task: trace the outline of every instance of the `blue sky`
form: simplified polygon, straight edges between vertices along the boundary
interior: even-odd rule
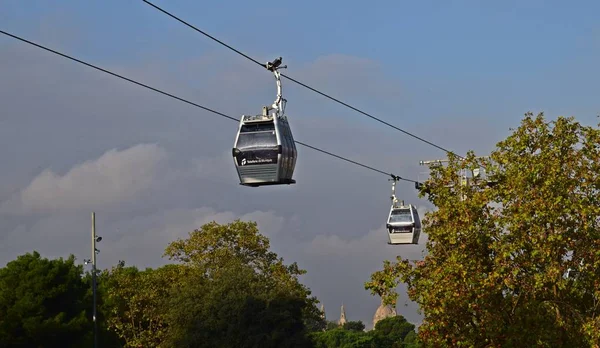
[[[201,2],[156,0],[156,4],[242,49],[257,55],[267,54],[272,50],[301,62],[332,52],[372,58],[386,64],[393,74],[412,73],[419,76],[425,73],[451,77],[467,76],[476,77],[529,72],[558,66],[573,58],[590,52],[587,44],[598,37],[596,18],[600,5],[594,1],[563,2],[559,1],[505,1],[495,4],[476,1],[428,1],[416,2],[382,1],[371,3],[353,1],[323,3],[318,1],[282,2],[270,9],[270,3],[256,3],[237,1]],[[25,7],[22,1],[7,0],[3,2],[2,21],[6,27],[28,34],[35,32],[39,22],[51,17],[60,18],[69,17],[69,25],[63,23],[62,29],[81,31],[88,43],[83,47],[92,57],[123,60],[135,58],[140,50],[157,51],[157,47],[168,44],[182,56],[217,47],[213,43],[163,15],[141,1],[109,1],[97,2],[63,1],[59,2],[29,1]],[[549,53],[541,63],[534,55]],[[525,52],[534,53],[526,57]]]
[[[400,248],[387,245],[383,223],[390,206],[388,178],[301,148],[295,174],[297,186],[250,191],[238,185],[230,154],[236,125],[0,35],[0,164],[0,264],[35,248],[47,257],[66,256],[73,251],[79,259],[87,258],[89,211],[95,210],[104,239],[100,266],[107,267],[122,259],[141,266],[158,266],[165,243],[212,219],[224,221],[237,217],[256,219],[277,253],[307,269],[306,282],[325,305],[330,319],[339,316],[339,306],[343,300],[349,319],[369,323],[379,301],[363,289],[363,282],[387,260],[399,255],[415,259],[422,257],[425,232],[420,245]],[[517,126],[524,113],[544,111],[549,119],[571,114],[585,124],[596,124],[600,109],[597,84],[600,79],[600,25],[597,20],[600,4],[596,1],[485,1],[280,2],[270,9],[270,2],[155,0],[156,4],[263,62],[282,55],[289,68],[287,74],[411,132],[461,154],[471,148],[484,155]],[[273,77],[250,62],[140,1],[39,1],[5,0],[0,3],[0,29],[100,65],[233,116],[257,112],[274,98]],[[295,138],[377,168],[414,179],[422,170],[417,161],[444,157],[442,152],[284,80],[284,93]],[[431,208],[424,199],[418,199],[411,185],[401,185],[398,194],[425,210]],[[420,321],[414,303],[400,310],[412,322]],[[402,288],[399,303],[407,300]]]
[[[521,114],[528,108],[544,110],[551,113],[575,113],[580,117],[589,117],[598,111],[594,99],[594,86],[600,74],[594,66],[600,55],[600,31],[596,18],[600,5],[594,1],[563,2],[559,1],[505,1],[498,3],[475,1],[438,1],[320,2],[316,1],[280,2],[271,10],[270,4],[236,1],[202,2],[156,0],[156,4],[262,61],[281,54],[290,65],[290,75],[300,66],[327,54],[341,54],[372,59],[382,66],[382,72],[400,80],[409,87],[410,105],[398,105],[399,115],[380,115],[386,119],[412,124],[410,115],[427,112],[449,118],[448,108],[467,113],[482,112],[494,118],[505,112]],[[63,46],[79,56],[101,63],[136,64],[149,58],[173,63],[209,52],[225,52],[225,48],[168,17],[140,1],[63,2],[29,1],[25,7],[22,1],[7,0],[3,2],[0,18],[4,29],[35,39],[49,40],[57,31],[63,35]],[[364,108],[370,107],[369,101],[356,101]],[[512,100],[513,108],[507,108],[507,97]],[[324,91],[336,95],[334,88]]]

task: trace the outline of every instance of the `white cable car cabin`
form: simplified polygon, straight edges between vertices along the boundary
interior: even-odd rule
[[[281,57],[266,64],[267,69],[273,72],[276,78],[277,86],[277,99],[271,107],[265,106],[261,115],[245,115],[241,117],[232,153],[241,185],[255,187],[269,185],[295,184],[296,182],[293,178],[297,155],[297,151],[290,126],[286,116],[283,115],[286,101],[282,96],[280,75],[277,70],[281,62]],[[269,114],[270,109],[275,111]]]
[[[395,195],[395,184],[398,178],[394,177],[392,200],[392,204],[390,209],[386,226],[388,232],[389,244],[395,245],[400,244],[418,244],[421,231],[421,223],[419,215],[415,206],[411,205],[405,205],[403,201],[399,203]]]

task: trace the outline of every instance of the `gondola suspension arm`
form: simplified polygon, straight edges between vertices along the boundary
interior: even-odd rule
[[[398,202],[398,198],[396,196],[396,184],[401,178],[401,177],[391,174],[390,174],[392,178],[387,180],[392,181],[392,197],[391,195],[392,204],[395,208],[396,207]],[[403,206],[404,206],[404,201],[402,201],[400,205]]]
[[[275,77],[277,86],[277,97],[272,105],[268,110],[275,110],[275,115],[280,117],[284,115],[285,109],[285,105],[287,101],[286,99],[282,97],[282,86],[280,74],[279,69],[283,69],[287,68],[287,65],[281,66],[282,61],[282,57],[278,57],[274,61],[265,63],[266,70],[272,71]]]

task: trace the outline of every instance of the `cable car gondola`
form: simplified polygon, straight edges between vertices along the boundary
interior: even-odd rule
[[[279,67],[282,59],[280,58],[266,64],[267,69],[274,73],[277,85],[277,98],[271,107],[265,106],[261,115],[245,115],[241,117],[232,153],[241,185],[255,187],[269,185],[295,184],[296,182],[293,178],[297,155],[297,151],[290,126],[287,118],[284,114],[286,99],[282,98],[282,90],[279,69],[287,66]]]
[[[405,205],[403,201],[399,202],[395,194],[395,185],[398,178],[394,176],[392,190],[392,204],[390,209],[386,225],[389,240],[388,243],[393,245],[400,244],[418,244],[421,230],[421,223],[419,215],[415,206],[411,205]]]

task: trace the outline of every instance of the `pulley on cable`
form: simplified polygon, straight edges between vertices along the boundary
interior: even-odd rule
[[[399,201],[396,196],[395,192],[396,186],[396,182],[400,179],[398,176],[392,175],[392,195],[391,197],[392,203],[386,225],[389,239],[388,244],[418,244],[418,242],[421,230],[421,221],[418,213],[416,207],[410,204],[405,205],[403,200]]]
[[[277,89],[277,97],[272,106],[264,106],[261,115],[243,115],[240,120],[238,131],[236,136],[232,153],[241,185],[256,187],[266,185],[296,184],[293,177],[297,156],[296,146],[288,120],[284,113],[287,100],[282,97],[282,88],[279,70],[288,66],[280,66],[283,58],[279,57],[272,62],[265,63],[265,67],[275,75]]]

